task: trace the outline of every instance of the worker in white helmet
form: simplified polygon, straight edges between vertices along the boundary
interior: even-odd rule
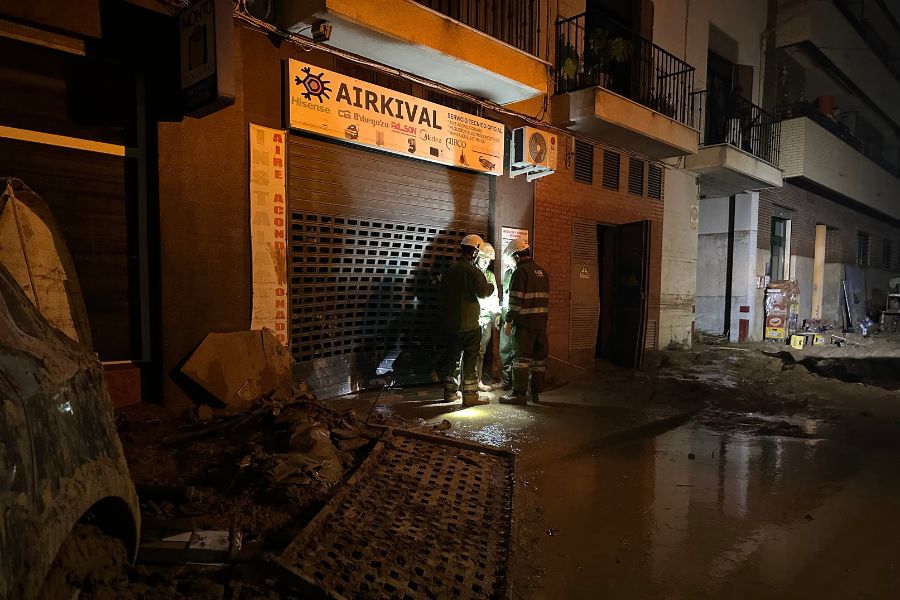
[[[452,402],[459,398],[459,385],[457,381],[460,359],[462,354],[462,401],[464,406],[475,406],[489,403],[479,397],[477,365],[481,332],[479,321],[481,310],[479,299],[487,297],[494,293],[494,286],[487,282],[484,273],[474,264],[484,244],[482,237],[472,234],[464,237],[460,245],[460,257],[443,276],[441,282],[441,307],[446,329],[445,348],[441,374],[444,384],[444,402]]]
[[[491,386],[485,384],[483,379],[484,369],[484,359],[487,347],[491,339],[495,321],[500,313],[500,302],[496,278],[490,267],[491,262],[497,257],[495,251],[491,243],[484,243],[479,253],[476,264],[485,276],[486,280],[494,287],[493,293],[486,297],[479,300],[481,311],[479,322],[481,333],[479,352],[477,363],[478,389],[484,392],[491,391]]]
[[[512,377],[513,389],[511,394],[501,397],[500,402],[506,404],[526,404],[529,387],[532,402],[539,402],[539,395],[543,390],[547,358],[549,349],[546,329],[549,309],[549,278],[545,270],[533,261],[528,243],[521,237],[510,241],[505,252],[512,256],[516,264],[509,286],[509,305],[505,318],[505,333],[513,337],[515,348]]]

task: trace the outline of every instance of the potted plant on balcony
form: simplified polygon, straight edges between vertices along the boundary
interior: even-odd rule
[[[611,69],[613,65],[626,62],[631,56],[633,49],[631,41],[619,36],[614,37],[607,29],[598,28],[590,32],[588,40],[588,55],[586,59],[589,74],[593,77],[595,84],[604,87],[608,87],[611,79]]]
[[[577,85],[576,80],[579,72],[583,70],[583,64],[576,49],[572,45],[567,43],[562,50],[562,59],[561,63],[562,67],[559,74],[563,88],[568,90],[570,85]]]

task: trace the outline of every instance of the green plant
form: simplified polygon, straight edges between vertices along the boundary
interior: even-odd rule
[[[589,34],[588,43],[590,54],[590,60],[592,67],[604,72],[612,63],[622,63],[629,59],[633,51],[632,42],[622,37],[612,37],[609,31],[605,29],[595,29]]]
[[[579,57],[577,52],[571,44],[566,44],[563,51],[562,73],[566,79],[574,79],[579,67]]]

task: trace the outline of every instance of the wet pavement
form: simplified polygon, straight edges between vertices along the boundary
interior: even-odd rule
[[[674,356],[645,373],[597,372],[570,374],[544,397],[548,405],[521,407],[494,404],[470,409],[439,403],[440,388],[383,391],[375,410],[384,415],[400,415],[414,426],[430,430],[446,418],[451,428],[443,434],[514,450],[518,454],[517,535],[513,574],[514,598],[897,598],[900,590],[900,396],[892,384],[871,386],[820,377],[761,352],[726,349]],[[376,395],[369,393],[337,400],[357,409],[370,406]]]
[[[523,495],[517,576],[517,598],[896,598],[900,583],[900,462],[895,448],[864,451],[845,440],[772,436],[716,431],[691,423],[655,437],[624,443],[591,455],[560,461],[525,474],[529,493]]]

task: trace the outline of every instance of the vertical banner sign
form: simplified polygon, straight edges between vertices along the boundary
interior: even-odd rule
[[[269,328],[274,331],[279,341],[288,346],[287,330],[288,292],[286,276],[286,183],[285,131],[250,124],[249,138],[250,148],[250,221],[252,264],[252,302],[251,329]]]
[[[291,59],[288,64],[287,99],[287,119],[289,127],[401,155],[494,175],[502,175],[504,168],[505,128],[503,124],[460,111]]]

